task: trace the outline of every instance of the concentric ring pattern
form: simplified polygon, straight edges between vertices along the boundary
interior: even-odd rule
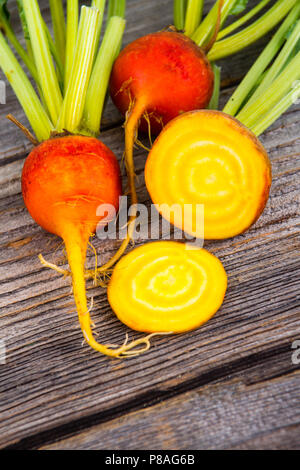
[[[253,224],[262,213],[268,198],[271,181],[271,172],[269,160],[264,147],[252,133],[236,120],[226,114],[216,111],[203,110],[185,114],[172,121],[164,130],[153,146],[148,158],[145,172],[146,184],[152,200],[164,217],[179,228],[183,228],[188,234],[202,238],[203,228],[196,219],[196,207],[202,205],[204,209],[204,239],[217,239],[230,238],[243,232]],[[180,213],[167,209],[177,204],[181,207]]]
[[[112,308],[120,320],[129,327],[138,331],[153,333],[158,332],[172,332],[177,333],[194,329],[207,321],[215,314],[222,304],[227,286],[227,278],[226,273],[220,261],[214,256],[203,249],[196,249],[181,243],[164,241],[147,244],[133,250],[118,263],[113,273],[108,290],[108,298]]]

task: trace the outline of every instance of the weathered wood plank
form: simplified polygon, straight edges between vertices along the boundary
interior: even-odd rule
[[[103,449],[120,450],[170,450],[245,449],[300,449],[300,373],[283,378],[249,387],[236,382],[205,387],[187,393],[155,406],[144,409],[93,428],[79,435],[42,448],[48,450],[99,450]]]
[[[184,401],[187,392],[194,390],[201,391],[207,388],[207,384],[224,386],[229,383],[239,383],[245,386],[257,385],[290,374],[297,369],[297,365],[291,365],[291,345],[287,344],[267,351],[259,352],[246,358],[239,359],[233,363],[213,369],[202,375],[181,382],[177,380],[171,380],[162,384],[150,393],[137,397],[133,400],[105,412],[96,413],[48,430],[28,437],[7,448],[17,450],[22,449],[37,449],[41,447],[69,439],[67,436],[76,436],[83,432],[87,433],[97,427],[105,423],[109,424],[115,420],[122,417],[126,420],[126,415],[145,408],[150,408],[157,404],[164,403],[167,407],[170,399],[182,396]],[[294,427],[288,427],[288,432],[293,436]],[[282,438],[284,430],[280,430],[280,435]],[[187,427],[186,433],[190,432]],[[224,379],[224,372],[227,377]]]
[[[221,258],[229,274],[229,289],[224,306],[213,320],[198,331],[177,337],[156,339],[152,351],[140,358],[123,362],[109,360],[81,345],[81,334],[77,327],[76,314],[70,291],[70,283],[41,268],[36,256],[42,251],[51,262],[61,262],[62,254],[57,238],[47,234],[34,224],[25,209],[21,196],[20,173],[28,146],[8,124],[4,124],[3,115],[17,105],[11,94],[8,104],[0,110],[0,137],[2,156],[0,164],[0,339],[6,339],[8,356],[7,365],[0,367],[0,446],[4,447],[27,437],[97,414],[107,416],[131,402],[142,404],[163,390],[169,390],[200,377],[204,384],[237,371],[237,364],[243,363],[246,368],[251,357],[271,351],[275,360],[278,348],[300,338],[299,300],[297,296],[300,266],[298,253],[299,245],[299,199],[298,174],[300,155],[299,127],[300,123],[300,106],[296,105],[262,138],[272,161],[274,176],[271,199],[263,216],[249,232],[233,240],[207,243],[207,248]],[[117,321],[109,308],[104,290],[89,286],[89,297],[94,296],[95,304],[93,314],[101,342],[122,343],[127,329]],[[144,23],[145,32],[158,29],[158,21],[165,22],[162,14],[157,15],[158,5],[170,9],[171,1],[142,3],[146,9],[140,10],[141,2],[130,0],[129,6],[136,9],[128,34],[139,36]],[[123,131],[119,127],[103,132],[103,140],[121,159],[123,147]],[[146,152],[139,149],[136,153],[137,172],[139,176],[139,195],[141,202],[151,203],[143,182],[143,174]],[[94,242],[103,263],[115,248],[115,242],[101,242],[95,238]],[[274,375],[291,370],[291,361],[287,359],[277,362]],[[87,265],[92,266],[94,261],[90,254]],[[140,24],[136,21],[137,17],[146,21]]]

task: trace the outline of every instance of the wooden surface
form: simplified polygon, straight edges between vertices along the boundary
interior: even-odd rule
[[[262,217],[249,232],[232,240],[205,243],[206,247],[223,261],[229,277],[229,289],[223,306],[214,319],[197,331],[174,337],[156,339],[149,353],[129,361],[109,360],[83,345],[68,281],[41,267],[36,256],[42,252],[47,259],[56,263],[63,263],[62,246],[57,238],[42,231],[31,219],[24,206],[20,186],[20,174],[29,146],[19,132],[4,117],[10,111],[25,123],[24,115],[8,87],[8,102],[0,110],[0,339],[5,339],[8,352],[7,365],[0,365],[0,448],[108,448],[113,449],[150,448],[300,448],[300,381],[299,366],[292,364],[292,342],[300,339],[299,290],[300,279],[299,230],[300,104],[295,105],[261,138],[269,153],[273,169],[273,182],[270,201]],[[157,30],[172,22],[172,0],[129,0],[126,42],[148,32]],[[140,336],[120,324],[109,308],[104,289],[89,287],[88,294],[95,302],[93,314],[100,340],[106,343],[123,343],[126,331],[133,337]],[[241,78],[267,39],[225,62],[222,75],[228,86]],[[119,114],[109,105],[106,111],[102,140],[121,158],[123,150],[123,131]],[[138,149],[135,154],[141,202],[151,203],[142,179],[146,152]],[[116,248],[115,243],[93,240],[102,262],[107,260]],[[222,100],[226,101],[232,89],[223,89]],[[89,253],[88,264],[93,267],[94,257]]]
[[[150,408],[138,411],[93,428],[74,437],[43,448],[55,450],[64,449],[70,450],[83,449],[87,450],[108,449],[111,442],[115,442],[116,449],[128,449],[145,448],[150,450],[171,449],[181,450],[190,449],[254,449],[262,445],[272,449],[297,448],[299,444],[300,422],[300,410],[299,405],[300,383],[298,375],[291,375],[285,379],[276,380],[248,387],[238,382],[213,385],[194,390]]]

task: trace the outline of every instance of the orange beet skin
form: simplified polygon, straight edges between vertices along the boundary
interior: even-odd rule
[[[33,219],[46,230],[65,238],[65,232],[71,226],[81,227],[81,231],[89,234],[94,233],[100,218],[96,216],[97,207],[101,204],[112,204],[117,210],[121,193],[121,185],[119,165],[115,156],[105,145],[96,139],[79,136],[66,137],[53,139],[42,143],[31,152],[25,163],[22,176],[22,190],[25,203]]]
[[[113,357],[119,357],[127,347],[113,349],[97,343],[93,335],[91,319],[86,295],[85,278],[86,274],[85,269],[86,252],[90,236],[95,232],[98,224],[102,221],[103,225],[107,223],[102,217],[97,216],[97,208],[102,204],[109,204],[118,209],[121,192],[121,184],[119,167],[116,157],[104,144],[93,138],[78,136],[69,136],[45,141],[33,150],[26,160],[22,175],[22,190],[25,203],[33,219],[46,230],[60,236],[64,241],[72,278],[73,292],[77,308],[79,321],[83,335],[86,341],[93,349]],[[54,265],[50,265],[40,257],[43,264],[58,270]]]
[[[145,105],[145,109],[150,115],[152,133],[158,134],[164,125],[177,116],[185,112],[207,107],[212,96],[214,83],[214,75],[211,67],[203,51],[189,38],[183,34],[172,32],[157,32],[143,37],[129,44],[121,53],[115,63],[112,74],[110,86],[111,97],[118,108],[124,115],[130,107],[130,102],[143,101]],[[147,129],[146,123],[143,119],[140,126],[143,130]]]

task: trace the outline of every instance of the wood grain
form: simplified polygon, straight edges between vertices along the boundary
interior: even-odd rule
[[[141,357],[129,361],[110,360],[81,345],[81,334],[77,327],[75,308],[70,291],[70,283],[40,266],[37,256],[41,252],[52,262],[63,263],[63,253],[58,239],[44,232],[32,221],[23,204],[20,185],[20,175],[26,152],[30,149],[21,135],[3,118],[7,112],[14,112],[17,118],[24,119],[10,91],[7,105],[0,109],[0,337],[7,343],[7,364],[0,367],[0,446],[36,447],[72,432],[76,426],[80,429],[111,419],[118,415],[171,396],[175,389],[179,393],[242,373],[246,382],[250,369],[255,371],[254,382],[266,377],[265,364],[269,361],[270,378],[296,369],[291,362],[291,342],[300,338],[299,296],[299,230],[300,104],[296,105],[277,122],[262,138],[270,156],[274,177],[270,201],[261,219],[245,234],[231,240],[206,243],[206,247],[221,259],[229,275],[229,288],[224,305],[212,321],[199,330],[188,334],[155,340],[151,352]],[[171,0],[144,2],[129,0],[129,21],[126,42],[146,32],[159,29],[171,20]],[[88,295],[95,298],[93,314],[100,341],[121,344],[128,329],[119,323],[109,308],[104,290],[89,285]],[[121,159],[123,151],[123,130],[118,125],[120,118],[107,109],[107,126],[101,138]],[[151,204],[142,177],[147,152],[139,149],[135,153],[140,201]],[[103,263],[116,248],[116,242],[95,240],[93,242]],[[229,61],[227,66],[233,78],[242,75],[249,64],[246,52],[242,62]],[[292,426],[290,435],[294,435],[294,424],[286,420],[282,414],[282,426]],[[93,255],[89,254],[88,265],[93,266]],[[222,94],[223,102],[228,97],[229,89]],[[257,438],[249,434],[249,446]],[[248,59],[253,60],[253,47]],[[139,335],[130,331],[130,337]]]
[[[292,449],[300,449],[300,373],[280,379],[248,387],[239,382],[234,382],[204,387],[184,394],[155,406],[138,411],[91,429],[76,436],[42,448],[42,450],[132,450],[136,449],[151,450],[207,450],[250,449],[254,450],[271,449],[277,450]]]

